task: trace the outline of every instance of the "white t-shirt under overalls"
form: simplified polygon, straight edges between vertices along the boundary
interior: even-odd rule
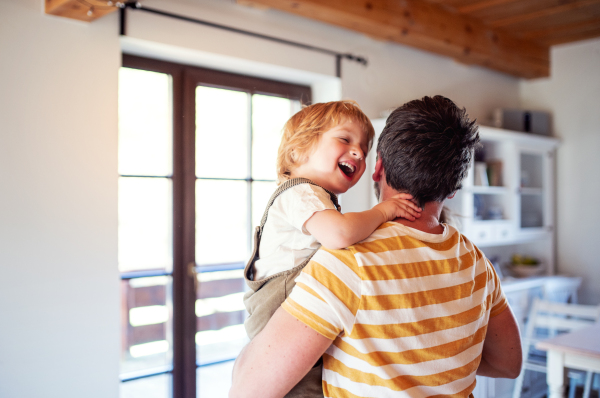
[[[277,197],[269,210],[268,217],[263,229],[259,250],[259,258],[254,265],[254,280],[260,280],[280,272],[289,270],[299,265],[316,249],[320,246],[319,242],[303,227],[307,220],[316,212],[328,209],[336,209],[329,194],[323,188],[307,183],[303,183],[290,188]]]

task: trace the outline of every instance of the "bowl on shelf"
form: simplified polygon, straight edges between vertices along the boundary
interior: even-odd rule
[[[540,263],[536,264],[515,264],[513,263],[509,265],[510,272],[516,277],[530,277],[538,275],[543,272],[545,268],[543,264]]]

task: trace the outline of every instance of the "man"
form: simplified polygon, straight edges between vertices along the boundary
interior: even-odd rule
[[[266,327],[247,347],[236,362],[230,397],[282,397],[308,372],[319,357],[323,356],[323,390],[325,397],[470,396],[475,386],[475,375],[516,378],[520,371],[522,355],[518,328],[492,266],[477,248],[454,228],[439,222],[445,199],[453,196],[466,176],[474,148],[479,140],[477,129],[466,113],[447,98],[436,96],[410,102],[392,112],[378,142],[378,158],[373,177],[381,200],[402,192],[409,192],[423,209],[421,217],[414,221],[400,219],[383,224],[367,239],[344,250],[320,249],[298,278],[294,290]]]

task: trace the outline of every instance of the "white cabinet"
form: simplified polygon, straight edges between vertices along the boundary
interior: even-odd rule
[[[462,232],[476,244],[481,247],[498,245],[519,244],[530,241],[551,239],[553,230],[554,181],[553,159],[558,140],[553,138],[503,130],[481,126],[480,133],[482,147],[476,152],[475,159],[461,190],[452,200],[448,200],[447,204],[458,216]]]

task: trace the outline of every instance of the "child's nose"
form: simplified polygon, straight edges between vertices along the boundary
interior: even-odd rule
[[[357,148],[353,148],[351,151],[351,154],[356,157],[359,159],[357,160],[362,160],[364,157],[364,155],[361,149]]]

